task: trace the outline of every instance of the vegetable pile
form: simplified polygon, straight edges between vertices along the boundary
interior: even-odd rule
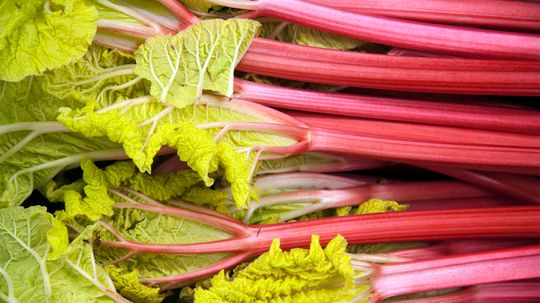
[[[382,302],[536,302],[540,301],[540,116],[533,98],[540,95],[540,4],[528,1],[396,0],[361,1],[349,0],[183,0],[5,0],[0,3],[0,253],[0,302]]]

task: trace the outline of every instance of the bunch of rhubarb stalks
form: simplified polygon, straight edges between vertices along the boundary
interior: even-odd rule
[[[503,302],[540,302],[540,112],[534,98],[540,96],[540,2],[523,0],[254,0],[8,0],[0,4],[0,207],[0,302],[258,302],[398,302],[402,303]]]

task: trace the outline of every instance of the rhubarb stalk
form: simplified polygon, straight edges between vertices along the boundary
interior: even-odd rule
[[[101,224],[117,237],[118,241],[100,241],[99,245],[105,247],[115,247],[129,250],[133,253],[182,254],[196,254],[218,252],[229,252],[240,254],[242,258],[234,258],[236,262],[267,251],[274,238],[280,238],[282,249],[309,246],[312,234],[320,235],[321,243],[324,245],[338,234],[344,236],[350,244],[381,242],[450,239],[506,237],[537,237],[540,230],[540,220],[538,220],[538,207],[504,207],[500,208],[390,213],[337,217],[297,222],[268,225],[245,225],[240,222],[206,213],[200,213],[168,206],[128,203],[117,205],[117,207],[124,208],[134,207],[141,210],[196,220],[218,227],[231,234],[232,238],[224,240],[191,244],[163,244],[143,243],[127,240],[111,226],[102,221]],[[216,272],[224,268],[219,264],[214,267],[204,269],[204,275]],[[186,281],[185,277],[181,275],[176,277],[175,282]],[[191,273],[190,279],[195,278]]]
[[[533,2],[492,0],[488,2],[482,1],[452,0],[368,0],[361,1],[349,0],[336,0],[332,1],[318,0],[309,0],[307,1],[345,11],[403,19],[448,24],[458,24],[507,29],[514,29],[538,32],[540,28],[540,4]]]
[[[419,99],[376,96],[313,91],[258,83],[239,79],[235,79],[235,86],[238,93],[233,97],[239,100],[249,101],[273,107],[363,118],[409,122],[471,128],[540,135],[540,116],[533,110],[469,104],[423,100]]]
[[[540,277],[540,246],[523,247],[495,250],[491,251],[453,256],[435,259],[383,265],[376,267],[372,285],[373,289],[373,295],[370,302],[376,303],[385,298],[401,295],[441,289],[468,286],[472,285],[516,280]]]
[[[526,34],[468,28],[462,27],[430,24],[348,12],[335,9],[299,0],[266,0],[248,1],[226,0],[214,0],[213,2],[226,6],[243,9],[255,10],[258,15],[273,17],[286,21],[345,36],[355,39],[400,47],[427,51],[461,55],[471,57],[484,58],[540,59],[540,36],[532,34]]]

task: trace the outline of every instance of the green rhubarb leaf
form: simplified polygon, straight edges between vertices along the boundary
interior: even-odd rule
[[[108,189],[110,187],[115,188],[126,182],[135,175],[135,169],[132,163],[127,161],[117,162],[109,166],[104,170],[99,169],[91,160],[85,159],[81,161],[81,167],[83,171],[83,180],[86,184],[83,189],[84,194],[73,190],[66,190],[64,194],[65,212],[64,220],[78,216],[84,216],[90,220],[95,221],[100,219],[104,216],[113,216],[113,207],[116,202],[109,196]]]
[[[38,75],[49,69],[56,68],[75,61],[82,57],[91,43],[95,34],[97,26],[97,13],[94,7],[85,5],[82,0],[5,0],[0,5],[0,24],[4,25],[0,29],[0,59],[0,80],[19,81],[29,75]]]
[[[231,191],[236,203],[237,208],[247,208],[252,198],[257,201],[256,191],[252,190],[249,181],[251,178],[251,164],[245,160],[245,156],[235,152],[231,146],[223,143],[219,144],[220,154],[220,158],[225,170],[225,177],[230,184]]]
[[[113,206],[117,203],[118,197],[109,195],[111,190],[123,190],[127,188],[140,193],[158,201],[164,201],[176,197],[180,197],[192,187],[201,181],[197,173],[188,169],[180,171],[151,176],[146,174],[137,172],[134,165],[131,161],[119,161],[112,164],[103,169],[98,168],[91,160],[86,159],[80,162],[83,173],[82,181],[75,181],[76,186],[65,185],[63,191],[59,191],[57,195],[63,194],[62,198],[65,203],[65,209],[60,218],[65,221],[82,216],[91,221],[100,220],[103,216],[109,217],[114,214]],[[83,184],[82,189],[79,183]]]
[[[207,13],[212,9],[220,6],[209,1],[205,0],[180,0],[181,3],[191,10],[200,13]]]
[[[0,292],[4,300],[8,302],[46,302],[52,291],[49,271],[46,260],[49,246],[47,240],[47,231],[52,228],[51,218],[47,216],[45,208],[37,207],[26,209],[19,207],[0,209],[0,236],[2,243],[0,250],[0,266],[2,279],[0,279]]]
[[[59,258],[68,252],[70,248],[69,243],[69,237],[68,233],[67,228],[61,221],[56,218],[52,218],[53,227],[47,231],[47,239],[51,249],[49,253],[47,258],[50,260],[55,260]]]
[[[166,145],[176,147],[180,160],[186,162],[190,168],[198,172],[200,176],[208,187],[214,183],[214,179],[209,177],[209,174],[216,171],[219,163],[218,152],[218,144],[214,141],[212,136],[208,132],[198,129],[194,124],[182,122],[176,125],[172,124],[166,124],[158,127],[154,136],[149,141],[148,148],[154,150],[149,154],[154,155],[161,146]]]
[[[67,237],[57,236],[59,228],[51,214],[47,213],[44,207],[32,207],[25,209],[21,207],[11,207],[0,210],[0,237],[2,241],[0,252],[0,299],[9,302],[126,302],[116,291],[104,269],[95,262],[90,245],[82,237],[77,237],[71,244],[67,243]],[[53,258],[48,258],[50,252],[52,247]],[[54,242],[49,244],[48,239]]]
[[[0,81],[0,164],[3,168],[0,172],[0,207],[5,207],[11,205],[19,205],[34,189],[44,186],[59,172],[65,168],[79,163],[82,158],[107,159],[111,157],[118,157],[125,154],[120,146],[105,139],[95,138],[87,138],[79,134],[71,132],[63,125],[55,120],[60,107],[68,106],[74,109],[83,105],[78,102],[71,100],[60,100],[43,92],[42,85],[42,79],[38,77],[28,77],[22,81],[14,83]]]
[[[113,216],[113,208],[115,201],[108,195],[106,184],[98,185],[87,184],[84,188],[84,196],[78,192],[69,190],[65,192],[64,196],[65,208],[65,213],[67,218],[73,218],[76,216],[84,216],[93,221],[100,219],[103,216]]]
[[[137,174],[128,181],[128,186],[132,189],[152,198],[159,201],[165,201],[175,197],[179,197],[184,195],[188,191],[195,185],[199,183],[201,179],[195,171],[189,169],[185,169],[180,171],[161,174],[157,175]]]
[[[114,265],[107,265],[105,268],[110,276],[116,288],[121,295],[135,303],[160,303],[165,297],[159,293],[159,288],[146,286],[139,282],[139,275],[137,271],[126,272]]]
[[[110,50],[96,45],[92,45],[81,59],[73,63],[53,70],[46,73],[43,78],[44,86],[44,90],[48,93],[60,99],[74,99],[86,104],[94,102],[100,107],[122,100],[133,99],[146,96],[149,88],[149,82],[141,78],[134,74],[135,64],[135,60],[130,56],[115,50]]]
[[[284,252],[279,247],[279,239],[273,240],[270,250],[245,267],[237,271],[229,277],[222,271],[211,279],[211,286],[207,290],[199,286],[195,292],[195,303],[219,302],[348,302],[369,290],[367,286],[354,286],[354,271],[346,251],[347,243],[343,237],[338,236],[334,239],[323,249],[320,245],[318,236],[312,236],[310,249],[294,249]]]
[[[233,187],[233,196],[238,207],[245,207],[253,194],[250,185],[256,152],[249,152],[256,146],[288,146],[297,142],[293,139],[275,134],[247,130],[223,132],[224,123],[251,122],[267,122],[265,117],[258,116],[257,110],[236,107],[226,102],[218,102],[191,106],[180,109],[170,106],[166,106],[153,98],[144,102],[133,104],[127,108],[118,107],[118,102],[106,107],[96,108],[91,104],[82,109],[62,108],[58,120],[66,125],[71,131],[79,132],[88,137],[105,137],[114,142],[122,144],[126,153],[141,171],[149,172],[155,156],[166,146],[175,148],[180,159],[188,164],[190,168],[197,172],[207,186],[213,185],[214,181],[212,174],[221,170]]]
[[[135,70],[136,74],[152,82],[150,93],[162,103],[182,108],[196,102],[201,98],[203,91],[209,91],[216,92],[229,97],[233,95],[233,71],[256,35],[260,24],[255,21],[247,19],[238,19],[222,20],[217,19],[213,20],[205,20],[193,25],[174,36],[158,36],[150,38],[135,52],[137,66]]]
[[[199,186],[193,186],[188,190],[181,196],[182,200],[195,204],[204,206],[212,208],[217,211],[225,214],[229,214],[230,210],[227,202],[229,195],[227,192],[217,189],[212,189],[207,187]]]
[[[85,184],[84,180],[80,179],[72,183],[68,184],[60,184],[52,180],[48,182],[40,188],[38,189],[46,199],[50,202],[63,202],[65,192],[69,190],[77,192],[82,193],[84,188]]]
[[[71,183],[59,185],[58,183],[52,180],[39,189],[49,202],[63,202],[66,191],[72,191],[83,194],[84,188],[87,184],[101,185],[102,184],[113,184],[116,188],[128,179],[132,179],[135,174],[135,166],[131,161],[117,162],[107,167],[103,172],[100,170],[87,159],[81,161],[84,172],[84,177]],[[105,181],[97,182],[91,179],[95,179],[93,178]]]
[[[301,201],[291,203],[285,203],[276,205],[269,207],[259,208],[255,210],[253,214],[249,219],[249,224],[270,224],[282,222],[281,216],[290,212],[294,212],[295,211],[313,205],[308,201],[303,202]],[[314,213],[305,215],[299,218],[295,218],[295,220],[306,220],[320,218],[327,216],[332,216],[336,214],[329,212],[320,211]],[[238,217],[239,216],[243,217],[246,215],[241,216],[239,213]]]
[[[261,35],[262,37],[274,39],[281,41],[289,42],[301,45],[341,50],[352,50],[366,43],[361,41],[325,32],[299,25],[280,22],[266,22],[262,24]]]
[[[290,24],[288,27],[289,34],[294,42],[300,45],[334,49],[343,50],[349,50],[354,49],[364,44],[364,42],[341,36],[317,30],[307,27],[294,24]]]
[[[394,201],[375,199],[370,199],[360,204],[356,210],[354,210],[354,214],[368,214],[388,212],[394,212],[405,211],[409,206],[404,204],[399,204],[398,202]]]
[[[80,111],[78,110],[75,111],[71,108],[60,108],[60,114],[57,119],[74,132],[78,132],[85,136],[90,138],[97,137],[106,137],[113,142],[122,144],[126,154],[130,157],[141,170],[146,171],[150,171],[150,167],[154,155],[147,157],[143,150],[145,143],[141,140],[138,128],[129,117],[118,113],[117,111],[113,111],[102,113],[98,113],[92,110],[94,108],[90,106]],[[78,113],[82,113],[85,119],[76,118]]]

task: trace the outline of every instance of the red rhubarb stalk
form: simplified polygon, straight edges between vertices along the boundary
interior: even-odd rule
[[[533,31],[538,32],[540,28],[540,5],[534,2],[518,1],[508,1],[492,0],[488,2],[484,1],[452,0],[367,0],[360,1],[352,0],[336,0],[332,1],[320,0],[309,0],[307,1],[341,10],[372,15],[376,15],[411,20],[449,24],[472,25],[476,26]]]
[[[485,284],[467,288],[446,294],[422,298],[407,299],[391,301],[395,303],[461,303],[465,302],[486,303],[498,302],[511,303],[531,303],[540,301],[540,283],[536,282],[509,282]]]
[[[473,208],[485,208],[518,205],[522,205],[526,203],[515,202],[512,198],[498,196],[494,193],[492,196],[475,198],[454,198],[431,200],[423,200],[407,201],[408,210],[413,211],[436,210],[456,209]]]
[[[280,238],[282,249],[290,249],[296,247],[308,247],[313,234],[320,235],[322,245],[325,245],[338,234],[344,236],[350,244],[381,242],[450,239],[505,237],[537,237],[540,230],[540,220],[538,220],[539,207],[505,207],[501,208],[389,213],[338,217],[269,225],[245,225],[240,222],[205,213],[201,213],[165,206],[154,206],[131,203],[122,206],[122,208],[133,207],[143,210],[195,220],[218,227],[231,234],[231,238],[226,240],[188,244],[158,244],[134,242],[125,238],[111,226],[103,222],[101,224],[117,237],[118,241],[100,241],[100,246],[126,249],[133,252],[126,257],[138,253],[177,254],[198,254],[218,252],[227,252],[236,253],[240,257],[223,260],[230,267],[248,258],[267,251],[274,238]],[[211,274],[223,269],[222,264],[218,264],[188,274],[189,279],[184,275],[175,276],[176,283]]]
[[[497,131],[470,129],[465,126],[457,126],[453,127],[447,126],[428,125],[419,123],[410,123],[391,121],[384,121],[313,113],[305,112],[293,112],[285,111],[291,116],[311,126],[339,130],[346,128],[348,132],[363,135],[378,137],[390,138],[414,141],[439,143],[444,144],[466,144],[482,146],[496,146],[538,148],[540,147],[540,135],[517,134]]]
[[[490,58],[535,59],[540,58],[540,36],[532,34],[526,34],[432,24],[381,17],[343,11],[299,0],[264,0],[250,1],[226,0],[214,0],[215,3],[231,7],[253,10],[259,15],[273,17],[286,21],[361,40],[399,47],[473,57]]]
[[[175,0],[159,0],[160,3],[168,9],[184,23],[188,25],[194,24],[200,21],[201,20],[197,17],[190,11],[179,2]]]
[[[433,290],[467,286],[479,284],[508,281],[540,277],[540,246],[528,246],[524,247],[497,250],[439,258],[428,260],[391,264],[376,267],[372,285],[374,294],[370,302],[380,302],[384,298]]]
[[[349,94],[313,91],[258,83],[239,79],[235,79],[235,85],[237,92],[235,99],[249,101],[273,107],[363,118],[453,126],[510,132],[534,134],[540,135],[540,116],[536,111],[532,110],[447,102],[430,101],[418,99]]]
[[[279,54],[280,50],[275,50],[275,54],[271,54],[274,48],[264,50],[270,53],[258,53],[259,49],[256,43],[262,39],[256,39],[237,67],[241,71],[286,79],[336,85],[407,91],[464,94],[511,95],[540,95],[540,75],[537,62],[529,61],[522,61],[511,63],[507,61],[430,58],[402,57],[341,51],[326,50],[300,46],[293,47],[294,57],[286,57]],[[334,52],[338,52],[339,61],[346,61],[346,57],[353,57],[354,61],[344,62],[328,61],[333,59]],[[316,50],[313,56],[308,49]],[[315,59],[318,53],[322,55]]]
[[[138,252],[173,254],[188,254],[249,251],[259,253],[266,251],[274,238],[280,238],[282,249],[309,246],[311,234],[321,235],[321,244],[325,244],[338,234],[344,236],[350,244],[382,242],[493,237],[537,237],[540,230],[540,220],[538,220],[539,207],[505,207],[489,209],[477,209],[389,213],[336,217],[268,225],[244,225],[243,223],[216,217],[208,214],[198,213],[172,207],[128,204],[121,208],[135,207],[143,210],[198,220],[216,226],[236,236],[230,239],[192,244],[156,244],[140,243],[122,239],[116,242],[110,241],[100,241],[101,246],[123,248]],[[104,225],[112,231],[112,227]]]
[[[507,248],[537,244],[533,241],[521,240],[497,240],[499,239],[481,240],[473,239],[471,240],[458,240],[446,241],[421,247],[401,250],[387,253],[384,255],[388,255],[406,259],[430,259],[444,256],[462,254],[473,253],[488,250]]]
[[[437,172],[460,179],[461,180],[472,183],[485,188],[490,188],[509,196],[517,198],[523,201],[535,203],[540,203],[540,179],[533,177],[513,174],[493,172],[484,171],[480,172],[471,170],[458,169],[451,167],[437,166],[421,164],[416,163],[415,165]]]
[[[309,151],[317,151],[339,153],[361,156],[371,157],[384,160],[413,161],[429,162],[441,164],[461,164],[514,166],[529,167],[538,167],[538,160],[540,156],[538,148],[518,148],[508,147],[433,143],[429,142],[409,141],[354,134],[319,128],[314,128],[309,130]]]
[[[367,134],[379,138],[404,136],[403,140],[414,140],[414,142],[437,141],[444,143],[466,143],[472,145],[478,145],[475,143],[489,144],[490,134],[495,135],[490,138],[496,139],[493,145],[509,143],[512,147],[516,142],[511,139],[514,135],[500,133],[470,130],[465,132],[448,128],[400,123],[395,123],[366,120],[337,116],[324,115],[301,112],[287,112],[292,116],[301,120],[311,126],[340,130],[345,128],[350,132],[362,135]],[[454,167],[435,165],[419,161],[412,161],[411,164],[448,175],[483,187],[492,189],[509,196],[515,197],[521,200],[540,204],[540,181],[532,177],[500,173],[477,172]],[[471,163],[461,168],[479,169],[485,171],[493,170],[501,172],[513,172],[521,174],[538,175],[540,170],[536,165],[524,170],[519,168],[511,167],[493,167],[482,165],[478,163]],[[523,143],[531,147],[540,146],[539,136],[516,135],[515,139],[521,137],[531,139]],[[540,155],[532,155],[535,159],[540,160]],[[474,135],[467,140],[466,133]],[[475,138],[475,134],[486,134]]]
[[[513,71],[540,71],[540,65],[537,60],[501,60],[487,59],[435,58],[417,58],[393,56],[381,55],[350,51],[346,51],[315,47],[305,46],[284,42],[261,38],[255,38],[246,55],[251,54],[265,54],[270,56],[292,58],[290,59],[307,60],[314,62],[325,62],[340,63],[353,65],[394,68],[405,68],[398,64],[411,63],[406,68],[440,70],[467,71],[504,71],[508,72]],[[501,64],[498,66],[493,66],[494,61]]]
[[[393,48],[385,54],[392,56],[399,56],[418,57],[439,58],[457,58],[457,57],[450,55],[441,54],[424,52],[422,51],[405,49],[401,48]]]

